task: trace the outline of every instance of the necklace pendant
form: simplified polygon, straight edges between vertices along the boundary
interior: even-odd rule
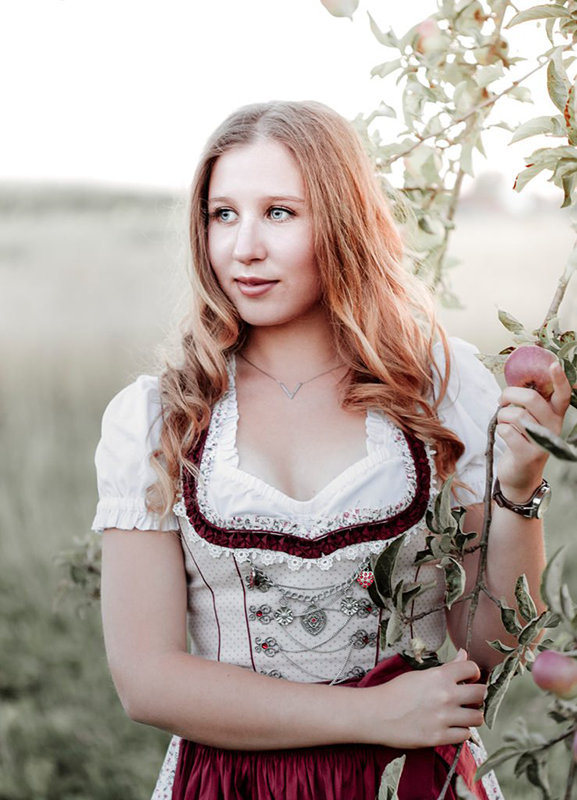
[[[301,623],[306,632],[314,636],[318,635],[326,626],[327,618],[325,612],[311,604],[308,611],[301,619]]]
[[[289,398],[291,400],[293,399],[296,394],[303,384],[299,382],[296,386],[294,390],[291,392],[284,383],[280,382],[279,382],[281,387],[286,394]]]

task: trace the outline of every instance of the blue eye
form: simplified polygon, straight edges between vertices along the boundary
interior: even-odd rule
[[[272,207],[269,211],[280,211],[291,216],[294,216],[294,212],[291,211],[282,207]],[[275,220],[280,221],[284,221],[289,218],[287,217],[281,219],[278,217],[273,217]]]
[[[276,216],[271,217],[273,220],[281,223],[287,221],[290,217],[294,216],[294,212],[283,207],[274,206],[268,209],[267,213],[276,212],[281,212],[289,216],[282,217]],[[221,207],[209,213],[209,219],[216,219],[226,224],[231,220],[223,218],[222,214],[229,213],[234,213],[231,208]]]

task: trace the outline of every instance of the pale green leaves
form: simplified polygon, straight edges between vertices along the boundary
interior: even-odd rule
[[[406,755],[402,755],[388,763],[383,773],[378,795],[377,800],[399,800],[398,789],[401,776],[406,760]]]
[[[527,121],[519,126],[511,139],[510,144],[511,144],[536,135],[549,135],[555,137],[562,137],[566,136],[565,121],[563,115],[556,115],[552,117],[544,115],[536,117]]]
[[[538,445],[558,459],[566,461],[577,461],[577,447],[567,442],[559,436],[553,433],[547,428],[536,423],[531,423],[525,425],[528,436]]]
[[[370,27],[371,31],[380,44],[387,47],[399,49],[399,40],[391,28],[388,32],[382,32],[369,12],[367,12],[370,22]]]
[[[526,576],[524,573],[517,580],[515,587],[515,595],[520,614],[527,622],[538,616],[535,604],[529,592],[529,588]]]
[[[353,15],[359,4],[359,0],[321,0],[324,7],[335,17],[347,17],[352,20]]]
[[[460,598],[464,593],[466,578],[465,570],[459,562],[450,556],[445,556],[438,566],[444,570],[446,588],[445,593],[445,604],[449,610],[456,600]]]
[[[547,86],[550,98],[560,111],[564,112],[567,101],[570,84],[562,59],[562,47],[557,47],[548,65],[547,74]]]
[[[494,81],[504,76],[504,71],[502,62],[499,62],[493,65],[481,66],[476,72],[474,76],[475,81],[479,87],[486,87]]]
[[[492,727],[500,706],[518,666],[520,658],[518,652],[514,651],[505,657],[505,659],[492,670],[487,687],[487,694],[484,706],[484,712],[485,724],[490,728]]]
[[[570,12],[562,6],[558,5],[539,5],[520,12],[513,17],[505,28],[510,28],[521,23],[528,21],[544,19],[565,17],[570,18],[571,16]]]
[[[388,75],[397,70],[401,68],[402,64],[402,60],[399,58],[392,61],[386,62],[376,66],[371,70],[371,77],[377,77],[384,78]]]
[[[565,612],[562,600],[562,578],[564,562],[564,554],[565,546],[558,548],[549,560],[542,575],[540,589],[542,599],[554,613],[563,616]],[[573,619],[571,619],[569,623],[573,623]]]

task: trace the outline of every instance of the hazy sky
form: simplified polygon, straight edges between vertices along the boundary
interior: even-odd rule
[[[381,0],[362,0],[353,20],[333,18],[317,0],[3,0],[0,33],[0,69],[5,77],[2,101],[3,117],[0,177],[11,179],[82,181],[183,188],[190,182],[203,141],[228,113],[244,103],[273,99],[318,99],[332,106],[347,118],[370,111],[382,100],[400,109],[394,76],[384,80],[369,77],[373,65],[393,58],[397,52],[383,47],[369,33],[368,10],[384,30],[391,26],[398,35],[437,9],[436,0],[408,0],[394,3]],[[501,170],[510,186],[534,147],[560,141],[532,139],[507,148],[511,133],[496,130],[486,141],[489,162],[475,155],[477,171]],[[558,113],[546,96],[542,70],[529,82],[536,105],[504,100],[501,117],[514,124],[539,114]],[[538,54],[548,46],[544,28],[530,22],[508,32],[513,55]],[[534,181],[534,189],[560,198],[559,191],[547,183],[545,173]],[[385,120],[381,129],[384,137],[394,138],[400,129],[396,120]],[[528,62],[517,69],[528,71],[534,62]],[[535,4],[521,0],[520,8]]]

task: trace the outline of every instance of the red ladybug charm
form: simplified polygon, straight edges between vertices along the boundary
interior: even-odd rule
[[[374,576],[372,570],[366,569],[361,571],[356,579],[359,584],[364,588],[368,588],[374,581]]]

